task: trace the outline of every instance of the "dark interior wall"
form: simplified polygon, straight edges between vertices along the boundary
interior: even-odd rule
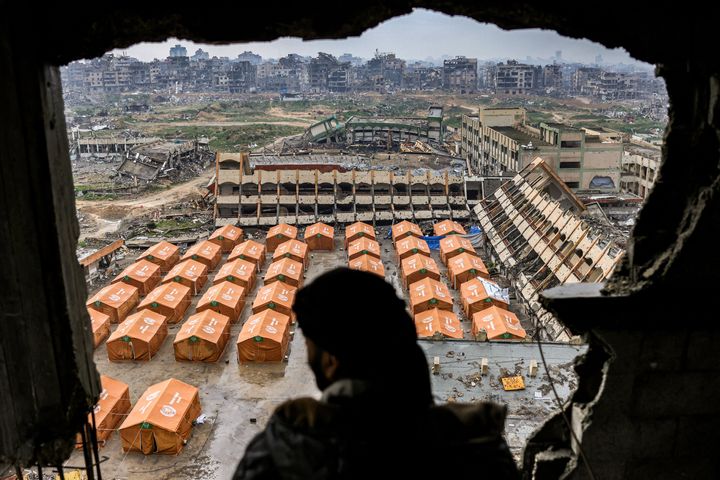
[[[356,35],[386,19],[423,7],[451,14],[461,14],[506,28],[546,27],[569,37],[590,39],[611,47],[623,46],[637,59],[658,65],[658,72],[665,78],[671,99],[670,118],[659,177],[639,218],[623,264],[603,291],[589,286],[560,287],[547,293],[545,304],[576,332],[586,334],[592,349],[581,369],[579,391],[568,409],[597,478],[688,475],[692,478],[718,478],[718,461],[708,454],[699,461],[688,443],[697,429],[703,435],[700,447],[720,444],[720,405],[717,380],[719,326],[705,308],[712,302],[720,265],[714,246],[718,233],[720,55],[716,53],[718,5],[695,2],[614,3],[582,5],[575,2],[466,1],[353,3],[299,2],[279,8],[276,4],[145,2],[86,2],[12,5],[0,1],[0,93],[2,97],[0,141],[0,256],[13,259],[3,272],[0,293],[0,383],[3,411],[26,415],[27,424],[13,424],[14,415],[0,416],[0,459],[29,459],[63,455],[77,423],[97,393],[97,377],[92,365],[84,308],[85,286],[74,256],[78,229],[75,215],[57,65],[142,41],[163,40],[170,36],[212,43],[270,40],[278,37],[335,38]],[[567,429],[557,417],[531,443],[526,456],[525,475],[548,476],[576,464],[578,449],[572,447]],[[550,445],[567,448],[567,456],[537,463],[533,454]],[[683,309],[667,307],[691,286],[690,299],[682,302]],[[694,381],[711,378],[710,388],[696,389]],[[581,466],[571,476],[580,478],[588,475]],[[66,442],[43,444],[42,436]],[[31,285],[37,292],[32,300],[26,294]]]

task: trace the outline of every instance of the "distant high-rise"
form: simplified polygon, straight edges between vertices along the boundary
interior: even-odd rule
[[[171,57],[187,57],[187,49],[181,45],[180,44],[176,44],[175,46],[170,48],[169,55]]]
[[[596,65],[600,65],[603,63],[603,59],[602,55],[598,54],[595,58],[595,63]]]
[[[562,50],[557,50],[555,53],[555,59],[556,61],[560,61],[562,58]]]
[[[237,60],[242,62],[243,61],[249,62],[252,65],[256,66],[262,63],[262,58],[261,56],[250,51],[244,51],[243,53],[238,55]]]

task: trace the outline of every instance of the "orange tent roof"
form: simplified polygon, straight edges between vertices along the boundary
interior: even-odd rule
[[[227,225],[215,230],[207,240],[221,246],[222,252],[228,252],[232,250],[232,248],[242,241],[244,234],[243,229],[239,227],[231,225]]]
[[[185,441],[190,435],[193,421],[198,417],[201,411],[198,389],[190,385],[175,379],[169,379],[148,388],[137,401],[134,407],[119,429],[124,451],[137,451],[147,454],[155,453],[168,454],[176,454],[182,450]]]
[[[381,261],[369,255],[361,255],[349,261],[349,268],[368,272],[376,274],[384,278],[385,276],[385,272],[384,267]]]
[[[205,293],[199,301],[196,307],[196,312],[201,312],[205,310],[212,310],[227,316],[233,324],[238,321],[243,308],[245,304],[244,298],[247,290],[243,287],[233,283],[225,281],[212,286]]]
[[[451,258],[462,253],[467,253],[473,255],[477,255],[475,249],[470,241],[463,237],[455,235],[451,235],[443,238],[439,241],[440,249],[440,255],[443,263],[447,264],[447,261]]]
[[[375,240],[375,232],[373,227],[363,222],[356,222],[346,227],[345,233],[345,244],[347,245],[354,240],[362,237],[369,238]]]
[[[525,339],[526,333],[522,327],[519,320],[515,314],[507,310],[494,306],[473,314],[473,324],[472,331],[474,335],[478,334],[481,329],[485,331],[488,339]]]
[[[282,223],[269,229],[266,239],[266,245],[267,251],[271,252],[274,251],[277,246],[288,240],[297,238],[298,231],[297,227]]]
[[[138,288],[140,295],[144,296],[158,284],[161,280],[160,273],[160,266],[142,258],[125,268],[121,273],[114,278],[113,282],[117,282],[122,281]]]
[[[98,440],[104,442],[122,422],[131,409],[131,405],[129,393],[129,386],[125,383],[105,375],[100,375],[102,390],[99,395],[98,401],[94,408],[95,424]],[[88,420],[92,425],[92,416],[88,414]]]
[[[186,251],[185,255],[182,256],[181,260],[185,260],[192,259],[200,262],[208,266],[209,271],[212,271],[221,259],[221,247],[214,243],[206,240],[195,244]]]
[[[155,288],[138,306],[139,311],[144,308],[153,310],[166,316],[168,323],[175,323],[179,322],[190,304],[190,288],[177,282],[170,282]]]
[[[392,226],[392,238],[393,242],[409,236],[422,237],[422,231],[419,226],[413,223],[406,220],[404,220]]]
[[[296,288],[280,281],[276,281],[262,287],[258,290],[252,305],[252,309],[253,313],[258,313],[265,309],[270,309],[278,311],[292,317],[292,312],[291,307],[294,301]]]
[[[277,281],[284,282],[291,286],[296,287],[302,286],[303,280],[303,264],[289,258],[283,258],[283,259],[276,261],[269,266],[264,279],[265,284]]]
[[[179,260],[180,256],[179,247],[166,241],[162,241],[150,247],[138,257],[138,260],[144,259],[160,265],[162,271],[167,271]]]
[[[410,256],[402,260],[401,267],[403,283],[405,287],[423,278],[432,278],[436,280],[440,280],[440,272],[434,259],[418,253]]]
[[[237,258],[227,262],[223,265],[215,276],[213,283],[217,284],[221,282],[228,281],[246,288],[245,294],[253,288],[256,278],[257,264],[253,262]]]
[[[448,260],[448,273],[455,288],[457,288],[467,281],[478,276],[486,278],[490,275],[480,257],[466,253],[461,253]]]
[[[139,290],[133,286],[120,281],[104,287],[86,302],[86,306],[97,310],[110,316],[111,322],[118,323],[122,321],[133,308],[137,305],[139,298]]]
[[[130,316],[111,334],[106,343],[108,356],[111,361],[134,360],[151,360],[160,347],[168,332],[166,318],[163,314],[143,309]]]
[[[430,250],[425,240],[414,237],[406,237],[396,242],[395,244],[398,257],[401,260],[416,253],[420,253],[429,257],[430,255]]]
[[[87,308],[91,322],[91,329],[93,337],[94,346],[95,348],[109,336],[110,332],[110,316],[101,312],[95,310],[91,308]]]
[[[307,227],[304,233],[304,239],[310,250],[334,250],[334,228],[324,223],[316,223]]]
[[[266,252],[265,246],[262,244],[252,240],[248,240],[233,248],[233,249],[228,258],[228,262],[237,258],[253,262],[257,264],[259,269],[264,264]]]
[[[436,236],[439,236],[453,234],[459,234],[464,235],[467,233],[463,227],[458,223],[454,221],[448,219],[437,223],[432,227]]]
[[[353,241],[349,244],[347,249],[348,257],[351,260],[363,255],[368,255],[381,259],[381,251],[379,243],[374,240],[366,238],[360,238]]]
[[[411,310],[414,315],[423,311],[438,308],[451,311],[453,307],[453,299],[447,286],[442,282],[430,278],[426,278],[414,283],[409,286]]]
[[[495,283],[483,278],[474,278],[461,285],[460,291],[460,295],[465,314],[469,319],[473,313],[480,311],[491,306],[497,306],[504,309],[508,309],[509,299],[502,295],[502,288]]]
[[[298,262],[301,262],[305,267],[308,257],[308,247],[305,243],[295,239],[294,239],[281,243],[283,244],[278,245],[273,254],[272,258],[273,262],[283,258],[289,258]]]
[[[450,311],[435,308],[415,314],[415,321],[417,332],[419,337],[432,337],[439,335],[446,337],[459,339],[463,339],[463,330],[460,322],[456,314]]]
[[[200,291],[207,280],[208,266],[204,263],[190,259],[186,259],[174,266],[163,279],[163,283],[176,282],[191,288],[192,295],[196,295]]]
[[[173,343],[176,360],[199,361],[212,362],[217,361],[222,354],[229,339],[230,333],[230,319],[226,316],[211,310],[206,310],[189,317],[187,321],[183,324],[177,334]]]
[[[281,313],[269,309],[253,315],[247,319],[237,339],[238,357],[238,362],[253,361],[282,361],[288,349],[290,317]]]

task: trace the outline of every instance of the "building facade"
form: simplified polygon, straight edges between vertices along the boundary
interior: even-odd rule
[[[620,187],[622,192],[632,193],[645,199],[654,185],[659,167],[661,162],[661,149],[647,144],[643,145],[629,144],[625,149],[622,160],[622,174]]]
[[[478,71],[477,58],[467,58],[463,56],[459,56],[454,59],[445,60],[443,63],[443,85],[446,90],[457,91],[468,93],[476,91],[478,86]]]
[[[482,175],[500,175],[520,171],[536,158],[541,157],[569,187],[575,190],[596,189],[611,192],[619,191],[623,145],[620,133],[605,129],[579,129],[556,123],[541,123],[538,128],[527,124],[525,112],[522,108],[481,108],[478,116],[463,116],[461,128],[461,153],[475,173]]]

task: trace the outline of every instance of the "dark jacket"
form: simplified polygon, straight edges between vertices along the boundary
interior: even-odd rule
[[[397,392],[373,393],[357,382],[341,381],[330,386],[325,392],[321,401],[305,398],[288,401],[279,406],[269,420],[266,428],[251,441],[234,475],[235,479],[361,479],[379,480],[385,478],[412,479],[472,478],[513,479],[519,478],[516,466],[502,435],[505,417],[505,407],[489,403],[434,405],[417,405]]]

